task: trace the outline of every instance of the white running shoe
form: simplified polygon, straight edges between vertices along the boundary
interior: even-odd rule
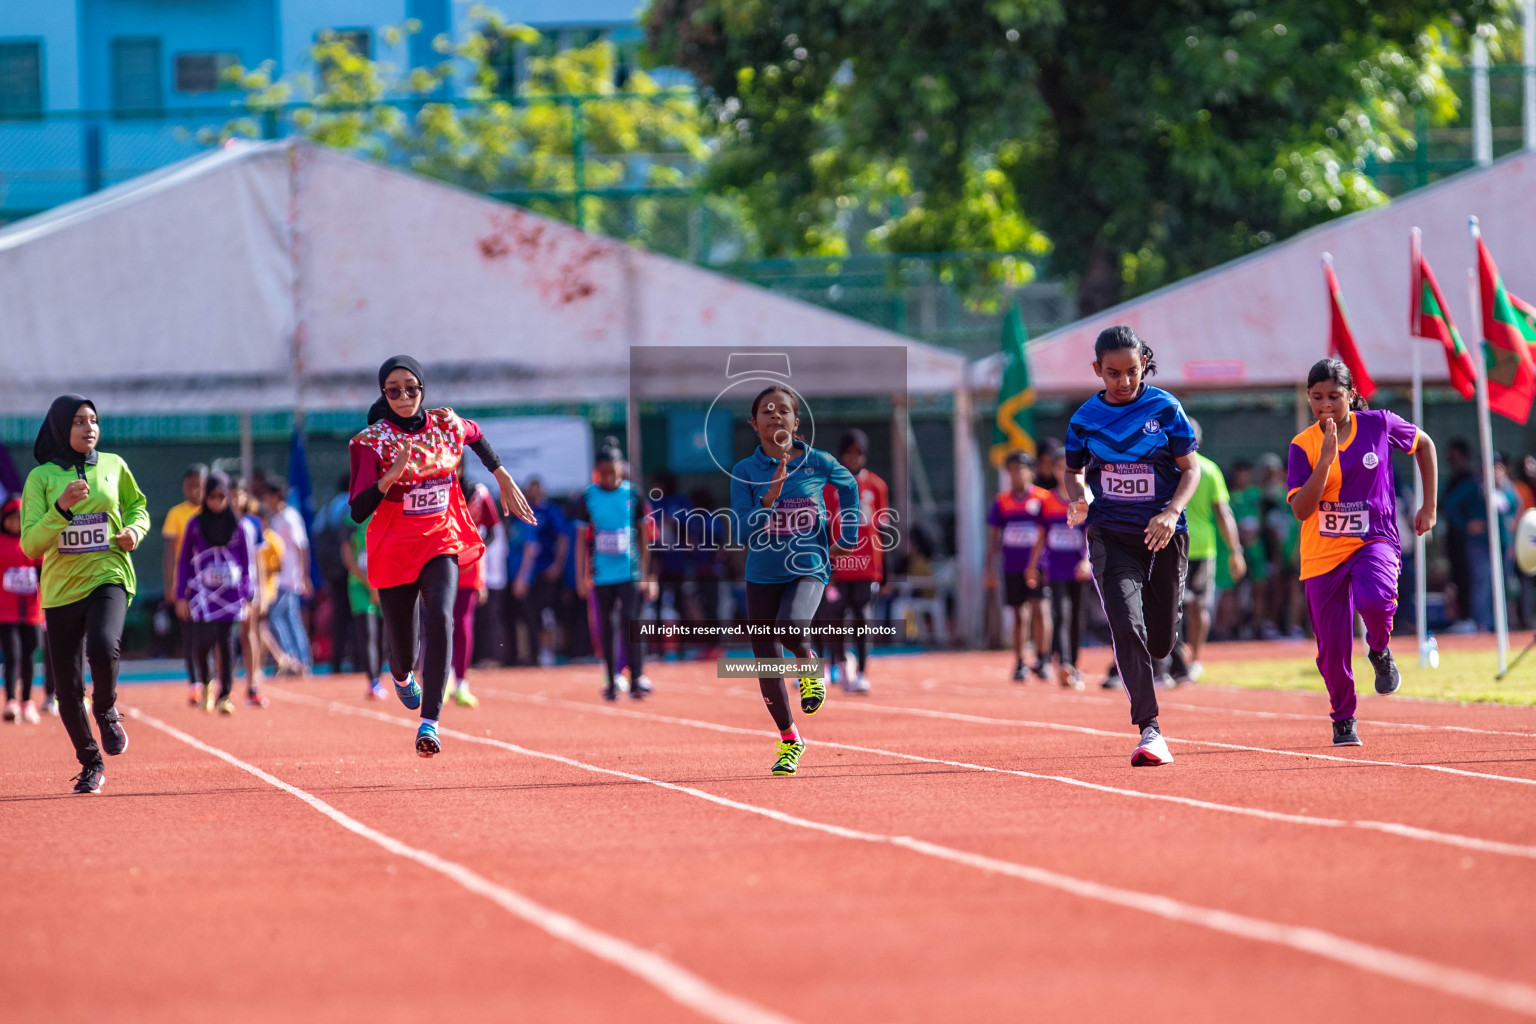
[[[46,700],[44,707],[44,712],[53,717],[60,717],[59,704],[56,697],[51,697]]]
[[[871,688],[866,674],[861,672],[856,674],[849,682],[847,689],[848,692],[856,694],[868,694]]]
[[[27,700],[22,703],[21,714],[22,720],[29,724],[39,724],[40,720],[40,715],[33,701]]]
[[[1154,726],[1149,726],[1142,731],[1140,741],[1131,758],[1131,766],[1157,766],[1171,763],[1174,758],[1159,730]]]
[[[1196,661],[1189,664],[1187,669],[1187,673],[1191,681],[1197,682],[1204,676],[1205,671],[1202,663]]]

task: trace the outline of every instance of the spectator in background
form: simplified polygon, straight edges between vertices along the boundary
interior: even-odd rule
[[[688,498],[693,508],[699,513],[688,518],[685,533],[690,549],[690,556],[700,612],[704,620],[714,620],[720,618],[720,584],[725,575],[723,549],[728,538],[720,513],[722,506],[709,489],[702,487],[694,490]],[[709,650],[701,650],[701,658],[714,658]]]
[[[1536,456],[1526,455],[1519,464],[1513,482],[1514,488],[1520,499],[1515,521],[1517,525],[1526,512],[1536,507]],[[1517,573],[1517,587],[1518,597],[1516,603],[1521,628],[1536,628],[1536,578]]]
[[[1287,502],[1286,469],[1278,454],[1266,453],[1256,462],[1260,472],[1261,514],[1265,553],[1270,569],[1270,585],[1266,601],[1268,615],[1258,623],[1260,639],[1274,639],[1282,635],[1302,636],[1302,589],[1299,585],[1300,560],[1299,551],[1299,525]]]
[[[476,611],[487,603],[489,593],[485,569],[487,547],[480,560],[469,566],[461,565],[452,618],[450,673],[445,692],[445,701],[452,698],[459,706],[476,707],[479,701],[470,690],[467,673],[473,660]],[[488,487],[468,479],[465,461],[461,458],[458,469],[458,485],[465,497],[469,514],[483,541],[501,519]]]
[[[329,607],[330,665],[332,674],[341,674],[352,631],[348,591],[350,575],[341,554],[343,544],[350,531],[349,474],[342,474],[337,483],[338,492],[315,516],[310,537]]]
[[[1495,504],[1500,530],[1500,549],[1503,556],[1503,582],[1508,613],[1507,621],[1514,622],[1521,628],[1526,628],[1526,621],[1521,610],[1520,581],[1522,577],[1514,558],[1513,539],[1520,511],[1521,498],[1510,475],[1507,454],[1497,451],[1494,456],[1494,482]]]
[[[537,528],[526,523],[517,517],[503,519],[503,527],[506,531],[506,572],[508,581],[503,621],[506,637],[503,664],[509,666],[524,664],[519,627],[527,628],[528,663],[532,663],[537,652],[538,631],[532,624],[532,617],[529,611],[531,583],[538,555]]]
[[[1244,579],[1232,581],[1231,598],[1237,604],[1230,617],[1229,631],[1250,638],[1255,635],[1260,622],[1266,621],[1267,609],[1266,599],[1271,567],[1265,548],[1263,533],[1263,494],[1254,480],[1252,464],[1246,460],[1238,460],[1233,464],[1229,490],[1229,504],[1238,532],[1247,571]],[[1250,614],[1245,617],[1241,612],[1245,606]]]
[[[656,621],[662,621],[664,607],[669,603],[679,621],[695,621],[701,618],[697,601],[689,584],[689,570],[694,557],[687,534],[687,513],[694,507],[689,498],[677,492],[676,478],[670,473],[663,471],[653,474],[647,496],[658,539],[651,559],[657,579]]]
[[[570,530],[563,509],[545,495],[542,480],[531,476],[524,493],[538,521],[534,531],[537,550],[528,587],[526,609],[531,641],[536,645],[538,665],[547,667],[554,664],[557,627],[562,606],[563,578],[566,564],[571,554]]]
[[[235,478],[231,481],[234,507],[241,518],[241,528],[246,531],[248,548],[253,552],[253,569],[254,593],[247,616],[241,623],[240,638],[248,692],[259,687],[265,664],[263,633],[263,619],[267,611],[266,602],[269,589],[267,578],[268,557],[265,548],[268,534],[258,513],[259,508],[251,497],[243,480]]]
[[[1183,598],[1185,645],[1175,644],[1170,661],[1173,681],[1181,685],[1198,680],[1203,673],[1200,657],[1211,623],[1214,600],[1218,529],[1229,549],[1229,569],[1233,581],[1240,581],[1246,572],[1246,563],[1230,504],[1230,495],[1220,466],[1196,450],[1195,459],[1201,470],[1199,483],[1185,510],[1188,532],[1188,568]],[[1191,417],[1190,422],[1198,446],[1203,440],[1202,427]]]
[[[201,512],[204,489],[209,470],[205,464],[193,463],[185,469],[182,481],[183,502],[168,509],[162,527],[162,577],[165,600],[169,606],[174,607],[180,545],[188,522]],[[191,630],[183,624],[180,628],[185,664],[190,687],[209,684],[210,668],[207,659],[197,656]]]
[[[581,510],[580,493],[567,496],[564,506],[565,514],[566,559],[561,574],[557,615],[560,631],[562,653],[568,658],[581,658],[595,654],[586,601],[577,596],[577,555],[578,539],[588,525]]]
[[[287,502],[287,481],[276,476],[267,478],[261,498],[267,514],[268,525],[282,542],[282,561],[277,583],[277,596],[270,615],[272,629],[280,646],[298,667],[299,674],[307,675],[312,663],[308,637],[303,621],[301,602],[312,594],[308,571],[310,553],[308,536],[300,513]]]
[[[1472,469],[1470,447],[1464,439],[1454,438],[1448,442],[1446,461],[1451,471],[1441,504],[1447,529],[1452,578],[1457,594],[1458,619],[1447,632],[1464,633],[1493,629],[1491,571],[1487,548],[1488,528],[1485,500],[1479,479]]]

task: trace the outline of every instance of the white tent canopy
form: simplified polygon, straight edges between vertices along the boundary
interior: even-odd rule
[[[1424,343],[1425,380],[1432,383],[1446,380],[1445,362],[1435,343],[1409,341],[1410,231],[1415,225],[1423,230],[1423,251],[1438,277],[1450,314],[1470,346],[1472,322],[1466,270],[1476,264],[1467,216],[1479,215],[1485,240],[1507,285],[1517,295],[1536,301],[1536,154],[1525,153],[1413,192],[1384,206],[1319,226],[1288,240],[1043,335],[1028,347],[1032,382],[1039,392],[1078,395],[1100,387],[1091,370],[1093,341],[1104,327],[1127,323],[1154,348],[1159,366],[1158,385],[1169,387],[1277,387],[1302,383],[1311,364],[1327,355],[1330,311],[1321,263],[1322,253],[1330,251],[1362,357],[1377,383],[1402,383],[1411,379],[1411,344]],[[973,368],[977,387],[996,390],[1000,359],[993,355]]]
[[[114,412],[357,406],[376,396],[375,367],[398,350],[418,354],[445,396],[460,404],[625,398],[629,346],[904,346],[912,392],[945,392],[960,388],[966,364],[960,356],[678,261],[642,251],[468,192],[297,141],[234,145],[0,230],[0,355],[14,412],[40,411],[60,391],[88,393]]]

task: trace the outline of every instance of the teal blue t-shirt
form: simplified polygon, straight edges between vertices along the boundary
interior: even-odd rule
[[[592,580],[595,585],[612,585],[638,580],[640,575],[639,547],[637,541],[637,523],[642,513],[630,482],[625,480],[611,491],[596,483],[589,484],[584,494],[582,516],[591,525],[593,537]]]
[[[830,452],[798,445],[790,456],[789,474],[772,509],[761,506],[779,462],[758,449],[732,467],[731,502],[741,541],[747,546],[746,582],[779,583],[810,575],[826,583],[829,577],[829,526],[822,492],[828,483],[837,488],[839,507],[855,512],[838,523],[840,547],[852,548],[857,544],[859,497],[858,485],[852,474]]]

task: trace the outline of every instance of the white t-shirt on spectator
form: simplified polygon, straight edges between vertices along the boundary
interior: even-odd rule
[[[271,516],[270,527],[283,542],[282,564],[278,579],[278,589],[287,592],[300,591],[308,572],[308,538],[301,515],[293,506],[289,505]]]

